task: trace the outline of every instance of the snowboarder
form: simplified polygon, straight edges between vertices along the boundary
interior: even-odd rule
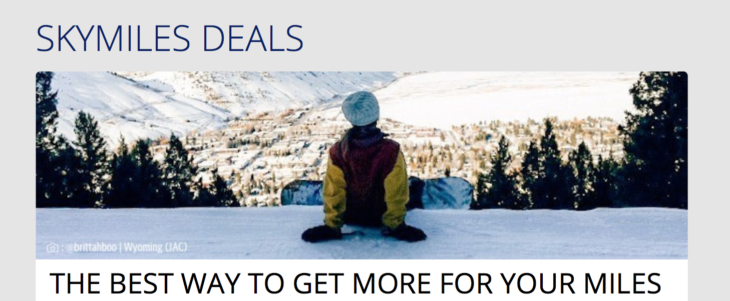
[[[390,139],[376,126],[379,115],[379,106],[376,98],[371,92],[361,91],[352,94],[346,98],[342,105],[344,116],[353,126],[342,139],[330,147],[328,165],[324,181],[323,194],[325,216],[323,225],[308,229],[302,235],[302,239],[308,242],[317,242],[342,238],[341,226],[347,224],[376,227],[383,226],[382,235],[410,242],[422,241],[427,237],[422,230],[405,224],[406,206],[409,200],[408,181],[405,160],[398,143]]]

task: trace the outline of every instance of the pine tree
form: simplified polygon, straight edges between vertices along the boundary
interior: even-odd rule
[[[471,201],[470,208],[473,209],[487,209],[496,207],[496,205],[488,202],[486,198],[486,192],[488,188],[486,181],[486,176],[480,172],[477,176],[476,193],[476,198]]]
[[[215,195],[217,200],[218,206],[223,206],[230,207],[235,206],[234,203],[237,203],[233,194],[233,191],[229,188],[227,183],[218,173],[217,169],[213,171],[213,186],[215,190]]]
[[[521,185],[523,193],[521,197],[522,199],[522,203],[527,205],[527,207],[535,207],[533,195],[541,193],[541,187],[538,187],[539,183],[538,180],[540,173],[540,169],[539,150],[536,141],[530,141],[528,148],[521,165],[520,174],[522,178]]]
[[[543,136],[540,141],[540,148],[539,155],[540,167],[536,181],[537,190],[533,191],[533,200],[535,208],[544,209],[548,208],[551,209],[556,208],[558,204],[558,195],[557,188],[560,171],[561,161],[560,153],[553,130],[553,125],[551,119],[545,119],[545,131]]]
[[[509,143],[503,134],[498,143],[498,149],[492,154],[490,159],[492,166],[490,172],[485,175],[484,181],[492,185],[484,193],[483,199],[491,204],[495,204],[499,207],[511,209],[524,209],[528,207],[522,202],[521,202],[517,188],[517,183],[516,176],[508,171],[512,161],[512,157],[509,151]]]
[[[561,153],[558,147],[557,140],[554,131],[552,122],[549,118],[545,120],[545,131],[540,143],[539,159],[540,163],[540,170],[535,185],[536,189],[532,193],[534,208],[545,209],[573,209],[571,171],[567,166],[562,163]]]
[[[206,186],[203,182],[203,178],[201,177],[194,183],[196,193],[194,199],[194,206],[201,207],[216,207],[218,206],[215,198],[214,187],[210,186],[211,185]]]
[[[53,148],[51,141],[55,140],[56,118],[58,114],[56,110],[56,93],[51,92],[51,81],[53,74],[49,72],[37,72],[36,77],[36,165],[36,207],[52,206],[55,200],[52,195],[54,190],[53,181],[57,180],[51,163],[52,159],[51,152]]]
[[[67,207],[76,207],[80,202],[79,193],[81,185],[80,172],[81,163],[79,160],[79,154],[69,141],[63,136],[59,136],[59,155],[52,164],[56,167],[58,178],[54,181],[57,188],[55,195],[59,201],[58,206]]]
[[[227,182],[219,175],[217,167],[216,169],[212,170],[212,176],[213,182],[207,186],[202,183],[202,178],[199,179],[196,185],[197,193],[195,204],[198,206],[205,207],[237,207],[239,205],[232,191],[228,186]]]
[[[108,180],[110,173],[106,149],[106,142],[99,130],[97,121],[90,114],[80,111],[76,119],[74,131],[76,135],[76,141],[73,143],[77,150],[79,165],[77,176],[80,186],[77,191],[77,206],[82,207],[95,207],[103,205],[103,195],[107,188]]]
[[[624,204],[634,206],[657,206],[683,208],[688,208],[688,101],[688,83],[687,74],[683,72],[642,72],[637,81],[630,90],[635,108],[635,113],[627,112],[626,125],[618,128],[624,139],[624,143],[626,164],[621,173]]]
[[[164,200],[163,207],[193,206],[194,196],[191,190],[194,184],[194,178],[197,173],[196,167],[192,164],[193,159],[187,152],[179,138],[172,134],[170,138],[168,149],[165,154],[163,178],[163,182],[169,193],[169,198]]]
[[[618,196],[616,173],[619,168],[618,163],[611,158],[605,159],[600,155],[596,166],[593,186],[595,195],[595,207],[614,207],[614,201]]]
[[[125,208],[138,207],[139,196],[136,185],[142,184],[138,177],[137,166],[135,161],[126,144],[125,138],[121,135],[119,146],[111,161],[111,179],[109,183],[109,189],[108,194],[105,200],[105,206],[111,208]]]
[[[557,204],[556,209],[568,209],[572,210],[576,209],[576,201],[574,197],[574,188],[578,185],[573,167],[567,162],[561,163],[555,188],[557,195]]]
[[[595,172],[591,153],[583,141],[576,150],[570,153],[569,158],[570,169],[573,171],[571,181],[573,185],[572,190],[572,198],[574,201],[574,208],[581,210],[593,209],[597,206],[595,196],[593,185],[595,181]]]
[[[492,199],[487,198],[488,192],[491,184],[488,181],[488,173],[476,172],[477,176],[476,198],[474,201],[473,209],[482,209],[499,208],[499,205]]]
[[[56,134],[56,120],[58,117],[57,106],[57,92],[51,92],[51,84],[53,76],[53,72],[38,72],[36,75],[36,148],[51,149],[55,146]]]
[[[137,202],[140,207],[164,207],[165,201],[171,198],[170,193],[163,184],[162,179],[162,173],[160,165],[154,160],[153,155],[150,149],[150,140],[138,139],[132,149],[131,154],[136,164],[136,172],[134,186],[135,197],[138,201]]]
[[[48,72],[37,72],[36,77],[36,163],[36,207],[57,206],[71,206],[69,199],[72,195],[67,184],[71,181],[70,177],[71,165],[74,151],[63,136],[56,134],[58,113],[56,108],[57,100],[57,92],[52,91],[51,84],[54,73]]]

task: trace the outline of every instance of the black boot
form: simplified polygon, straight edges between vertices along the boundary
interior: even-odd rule
[[[382,231],[382,235],[393,237],[399,240],[410,242],[415,242],[425,240],[427,237],[425,233],[420,229],[402,223],[402,224],[394,229],[386,228]]]
[[[335,229],[328,227],[330,226],[322,225],[320,226],[314,227],[306,230],[302,235],[302,239],[307,242],[315,243],[317,242],[338,239],[342,238],[341,229]]]

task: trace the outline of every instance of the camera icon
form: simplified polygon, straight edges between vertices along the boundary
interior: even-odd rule
[[[55,243],[49,243],[46,247],[47,254],[48,253],[58,253],[59,251],[59,245]]]

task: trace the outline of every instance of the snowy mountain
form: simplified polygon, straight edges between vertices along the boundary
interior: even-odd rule
[[[396,79],[400,73],[390,72],[258,72],[242,71],[240,72],[117,72],[121,75],[158,89],[169,92],[175,92],[182,95],[217,105],[236,115],[246,112],[280,110],[296,107],[319,104],[327,100],[345,97],[349,93],[360,90],[373,90],[384,86]]]
[[[285,109],[320,104],[358,90],[373,90],[384,86],[401,75],[394,72],[113,72],[56,72],[53,83],[53,89],[58,90],[59,131],[70,138],[74,137],[73,122],[80,109],[90,113],[99,121],[103,133],[113,146],[122,134],[128,141],[138,138],[168,136],[173,132],[179,134],[222,127],[226,119],[262,111],[280,111]]]
[[[52,83],[53,89],[58,91],[59,131],[71,139],[75,136],[73,132],[73,124],[78,112],[82,110],[93,115],[99,123],[102,131],[112,145],[116,144],[121,134],[129,141],[137,138],[148,137],[168,136],[171,132],[180,133],[209,128],[220,125],[231,114],[224,109],[199,100],[160,90],[105,72],[56,72]]]

